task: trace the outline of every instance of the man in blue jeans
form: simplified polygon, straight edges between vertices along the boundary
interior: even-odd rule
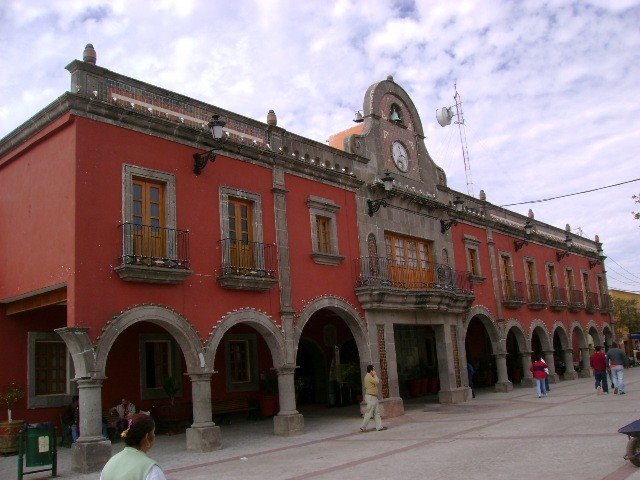
[[[622,395],[625,394],[624,389],[623,371],[627,360],[626,354],[619,348],[617,343],[613,341],[612,346],[607,352],[607,356],[614,386],[614,394],[618,394]]]

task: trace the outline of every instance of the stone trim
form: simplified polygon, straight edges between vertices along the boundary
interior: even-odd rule
[[[339,254],[339,247],[337,227],[337,214],[340,210],[340,206],[331,200],[311,195],[307,200],[307,206],[309,207],[311,235],[311,246],[312,250],[311,257],[316,263],[326,265],[338,265],[343,261],[345,257]],[[329,218],[331,232],[331,252],[320,252],[318,249],[317,226],[317,220],[319,216]]]

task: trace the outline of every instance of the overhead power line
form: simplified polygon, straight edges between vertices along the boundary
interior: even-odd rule
[[[535,203],[539,203],[557,199],[572,196],[579,195],[592,192],[614,187],[638,181],[640,181],[640,178],[630,180],[626,181],[615,184],[605,186],[583,191],[553,197],[542,199],[528,201],[516,203],[508,204],[501,205],[501,207],[506,207],[520,205]]]

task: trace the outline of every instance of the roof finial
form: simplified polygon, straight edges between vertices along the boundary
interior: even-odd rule
[[[95,66],[97,58],[96,52],[92,44],[88,43],[85,47],[84,51],[83,52],[83,61],[87,63],[94,64]]]

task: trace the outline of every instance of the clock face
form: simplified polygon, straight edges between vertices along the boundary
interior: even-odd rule
[[[408,153],[405,147],[401,142],[395,141],[392,145],[392,158],[394,163],[398,169],[402,172],[407,172],[409,167],[409,160]]]

